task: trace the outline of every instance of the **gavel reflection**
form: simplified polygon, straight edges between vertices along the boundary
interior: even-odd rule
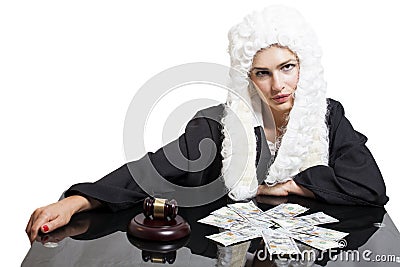
[[[150,261],[153,263],[160,263],[164,264],[168,262],[169,264],[173,264],[175,262],[176,258],[176,251],[172,251],[165,253],[161,253],[146,251],[142,251],[142,258],[144,262],[146,262]]]
[[[148,218],[151,218],[151,216],[155,219],[163,219],[167,220],[168,218],[173,219],[176,217],[178,211],[178,207],[177,202],[173,199],[169,201],[165,199],[147,197],[144,201],[143,206],[143,211],[144,215]]]

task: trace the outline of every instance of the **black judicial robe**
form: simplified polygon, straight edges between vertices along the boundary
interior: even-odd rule
[[[329,132],[329,166],[318,165],[307,169],[294,176],[294,181],[312,191],[315,195],[317,200],[334,204],[382,206],[387,203],[388,199],[384,182],[378,167],[370,151],[365,145],[367,138],[362,134],[354,130],[350,122],[345,116],[343,106],[337,101],[328,98],[328,106],[327,121]],[[172,165],[167,158],[162,148],[154,152],[146,153],[153,165],[161,176],[173,183],[184,186],[197,186],[207,184],[220,176],[222,165],[222,158],[220,154],[223,138],[221,131],[222,127],[220,121],[224,110],[223,104],[201,110],[186,125],[185,132],[177,139],[166,146],[178,144],[183,155],[189,160],[196,160],[200,155],[198,148],[201,140],[205,138],[211,138],[217,146],[217,155],[211,164],[202,171],[184,171]],[[71,195],[78,194],[99,200],[105,206],[114,211],[130,207],[144,199],[147,195],[137,184],[130,174],[127,164],[133,164],[133,167],[139,168],[145,179],[153,179],[150,175],[146,176],[146,164],[141,164],[142,158],[136,161],[125,164],[96,182],[92,183],[80,183],[72,186],[65,193],[66,197]],[[257,169],[257,177],[264,177],[270,163],[270,154],[262,126],[254,128],[257,142],[257,152],[256,157]]]

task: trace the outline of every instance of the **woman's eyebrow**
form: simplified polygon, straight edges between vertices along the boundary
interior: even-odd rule
[[[262,67],[254,67],[250,70],[270,70],[268,68]]]
[[[297,64],[297,60],[295,59],[290,59],[288,60],[283,62],[276,66],[279,68],[291,62],[296,62]],[[253,67],[252,70],[269,70],[269,68],[263,67]]]
[[[297,63],[297,60],[295,59],[290,59],[278,65],[278,67],[281,67],[293,61]]]

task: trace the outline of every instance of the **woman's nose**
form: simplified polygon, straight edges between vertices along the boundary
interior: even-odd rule
[[[274,76],[273,74],[272,85],[272,90],[276,91],[280,91],[282,90],[284,86],[284,82],[282,77],[280,76],[282,75],[276,74]]]

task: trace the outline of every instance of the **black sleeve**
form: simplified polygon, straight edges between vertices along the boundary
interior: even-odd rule
[[[365,144],[367,139],[364,135],[354,130],[350,122],[344,115],[344,110],[341,103],[330,99],[328,107],[329,112],[328,116],[329,138],[329,166],[323,166],[319,165],[307,169],[295,176],[294,181],[298,184],[307,188],[313,192],[317,199],[330,203],[335,204],[371,205],[382,206],[386,204],[388,200],[385,184],[379,169],[371,153]]]
[[[219,124],[216,120],[210,120],[204,114],[207,110],[217,114],[222,113],[222,105],[205,110],[199,111],[188,123],[185,128],[185,133],[175,140],[154,152],[149,152],[137,161],[130,162],[122,166],[94,183],[81,183],[73,185],[64,193],[65,197],[73,195],[80,195],[98,200],[106,207],[113,211],[116,211],[128,208],[140,202],[148,196],[136,182],[131,173],[130,168],[135,168],[135,174],[140,174],[141,179],[151,179],[155,176],[152,175],[154,169],[165,179],[172,183],[184,186],[194,186],[207,183],[212,179],[219,174],[220,157],[216,157],[214,161],[206,171],[197,173],[189,173],[189,171],[181,169],[170,163],[170,160],[166,157],[165,152],[170,147],[179,147],[180,150],[185,160],[193,160],[199,157],[199,144],[205,137],[214,140],[219,147],[221,140]],[[210,176],[210,171],[213,172]]]

